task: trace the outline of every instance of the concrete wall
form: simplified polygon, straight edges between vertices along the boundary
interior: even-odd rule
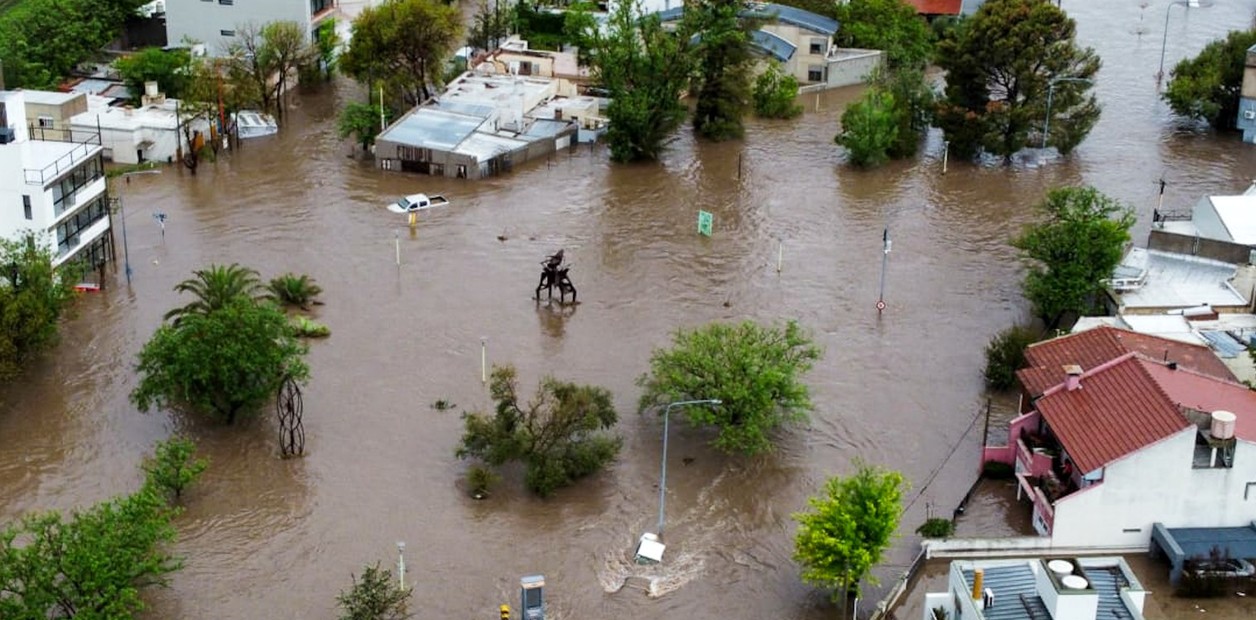
[[[778,22],[764,24],[760,29],[778,36],[794,44],[797,48],[792,58],[781,66],[782,70],[796,77],[801,84],[808,84],[816,81],[809,79],[808,71],[810,66],[817,66],[822,69],[828,65],[826,57],[831,38],[826,35],[792,25]],[[811,54],[811,44],[814,39],[818,43],[822,42],[819,54]]]
[[[249,23],[260,27],[266,23],[284,20],[297,22],[308,36],[311,29],[310,0],[235,0],[231,5],[221,4],[222,0],[166,0],[166,20],[169,45],[182,45],[185,37],[205,45],[207,54],[213,56],[224,56],[227,48],[236,38],[222,35],[223,30],[234,31]]]
[[[1202,257],[1240,265],[1249,264],[1253,248],[1245,245],[1230,242],[1180,234],[1159,230],[1153,228],[1149,234],[1148,249]]]
[[[69,119],[73,116],[87,111],[87,101],[85,93],[79,95],[60,105],[53,105],[27,102],[25,108],[28,121],[37,125],[39,117],[45,117],[53,119],[52,128],[65,129]]]
[[[1256,98],[1248,97],[1241,97],[1239,103],[1239,110],[1237,114],[1236,126],[1242,133],[1242,138],[1244,142],[1251,143],[1256,143]],[[1247,72],[1254,72],[1256,69],[1248,68]]]
[[[840,55],[828,62],[827,81],[827,88],[835,88],[865,83],[867,76],[884,63],[884,54],[878,50],[840,50]]]
[[[1233,468],[1195,469],[1191,466],[1197,430],[1192,427],[1168,439],[1106,466],[1104,482],[1058,500],[1055,505],[1053,540],[1057,545],[1072,546],[1108,545],[1145,547],[1150,544],[1152,523],[1162,522],[1168,527],[1210,527],[1239,526],[1250,522],[1256,509],[1256,493],[1245,499],[1247,482],[1256,481],[1256,445],[1241,441],[1237,445]]]

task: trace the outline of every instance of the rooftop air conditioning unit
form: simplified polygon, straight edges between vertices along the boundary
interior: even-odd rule
[[[9,127],[0,127],[0,144],[7,144],[13,142],[16,137],[13,128]]]
[[[1244,119],[1249,120],[1256,120],[1256,109],[1247,109],[1249,110],[1244,110],[1243,115]]]

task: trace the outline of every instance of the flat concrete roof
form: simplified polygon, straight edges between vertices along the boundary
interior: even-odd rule
[[[98,124],[103,129],[131,131],[141,128],[151,128],[175,130],[178,126],[174,100],[167,100],[164,104],[146,106],[139,108],[111,107],[89,107],[88,111],[73,116],[70,120],[71,125],[95,129]]]
[[[1216,307],[1247,306],[1248,300],[1228,283],[1236,274],[1236,265],[1207,259],[1134,247],[1122,262],[1123,267],[1133,269],[1145,269],[1147,274],[1146,283],[1138,289],[1118,294],[1119,303],[1125,311],[1190,308],[1205,305]]]
[[[83,93],[73,92],[66,93],[36,90],[24,90],[23,88],[22,92],[25,103],[29,103],[47,105],[60,105],[73,99],[80,96]]]
[[[427,106],[423,106],[413,110],[379,136],[378,140],[413,146],[451,151],[463,141],[485,122],[485,118],[446,111]]]

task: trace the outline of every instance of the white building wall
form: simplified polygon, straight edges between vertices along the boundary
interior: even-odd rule
[[[1192,213],[1192,220],[1200,236],[1204,238],[1231,241],[1231,236],[1222,222],[1209,197],[1205,196],[1195,206]]]
[[[1105,467],[1104,482],[1066,497],[1056,503],[1052,542],[1058,546],[1145,546],[1150,543],[1152,523],[1161,522],[1168,527],[1211,527],[1242,526],[1256,519],[1256,488],[1248,493],[1247,484],[1256,482],[1256,445],[1242,441],[1238,442],[1232,468],[1192,468],[1196,431],[1193,427]]]
[[[167,39],[171,45],[181,45],[185,39],[205,44],[207,54],[214,56],[223,56],[234,37],[222,35],[222,31],[237,31],[243,26],[250,23],[259,27],[267,23],[277,21],[296,21],[308,36],[311,29],[310,0],[234,0],[232,4],[222,4],[223,0],[166,0]]]

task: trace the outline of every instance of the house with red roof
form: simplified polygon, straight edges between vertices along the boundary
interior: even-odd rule
[[[1236,380],[1205,347],[1109,328],[1099,328],[1034,345],[1027,352],[1028,367],[1018,372],[1027,404],[1024,413],[1009,423],[1009,445],[985,448],[984,460],[1013,464],[1020,498],[1031,502],[1033,525],[1040,535],[1051,537],[1053,546],[1139,548],[1150,545],[1153,523],[1169,528],[1246,526],[1256,517],[1256,393]]]

